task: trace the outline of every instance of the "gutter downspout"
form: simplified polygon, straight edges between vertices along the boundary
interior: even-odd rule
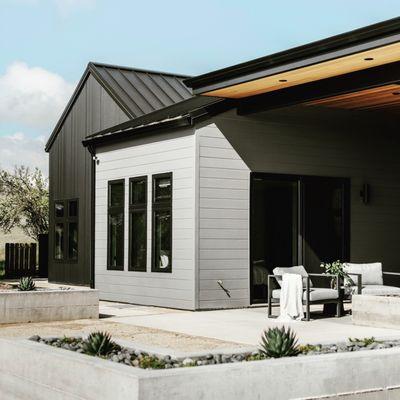
[[[90,272],[90,288],[95,289],[95,182],[96,164],[97,158],[96,154],[95,147],[89,144],[87,147],[91,155],[91,164],[92,162],[91,169],[91,249]]]

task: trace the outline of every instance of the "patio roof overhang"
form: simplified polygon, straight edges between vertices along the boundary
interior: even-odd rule
[[[335,102],[323,102],[319,100],[329,97],[342,96],[365,90],[370,91],[352,97],[353,108],[363,108],[364,102],[371,102],[370,106],[389,107],[397,107],[400,97],[392,94],[398,91],[396,86],[400,80],[400,18],[393,19],[269,56],[186,80],[185,84],[191,87],[195,94],[233,99],[237,101],[238,113],[243,115],[264,111],[269,109],[298,104],[344,107],[344,98],[336,98]],[[381,99],[376,105],[372,98],[379,95]]]

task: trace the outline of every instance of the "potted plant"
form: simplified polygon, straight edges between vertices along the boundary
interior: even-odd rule
[[[344,282],[345,289],[347,287],[349,287],[356,285],[345,270],[344,268],[344,264],[339,260],[338,260],[331,263],[321,263],[320,267],[325,269],[325,273],[334,275],[339,277],[341,282]],[[337,281],[334,277],[331,280],[331,287],[332,289],[336,289],[336,285]]]

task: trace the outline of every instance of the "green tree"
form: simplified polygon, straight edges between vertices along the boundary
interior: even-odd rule
[[[0,172],[0,228],[5,233],[9,233],[13,228],[18,227],[22,229],[26,235],[35,240],[38,240],[38,234],[48,233],[48,217],[49,211],[48,182],[39,169],[31,171],[25,166],[15,167],[13,174],[3,169]]]

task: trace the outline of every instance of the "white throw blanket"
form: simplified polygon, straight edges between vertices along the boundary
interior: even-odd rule
[[[302,301],[303,291],[303,277],[299,274],[293,274],[285,273],[282,278],[280,298],[280,315],[278,319],[281,321],[285,321],[300,320],[304,317]]]

